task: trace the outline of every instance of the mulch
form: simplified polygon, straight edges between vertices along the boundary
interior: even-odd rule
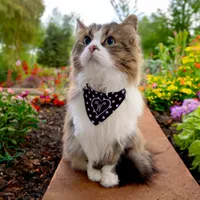
[[[40,110],[39,115],[41,121],[39,125],[39,129],[31,132],[27,135],[26,140],[20,147],[25,151],[22,155],[9,163],[0,164],[0,200],[40,200],[45,192],[61,158],[61,139],[63,131],[63,127],[65,111],[65,106],[59,108],[55,107],[44,108]]]

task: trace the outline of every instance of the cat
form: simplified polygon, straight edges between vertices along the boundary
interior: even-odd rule
[[[87,171],[88,178],[93,181],[98,182],[105,187],[110,187],[135,183],[144,183],[150,180],[155,170],[151,154],[146,148],[144,140],[137,127],[137,118],[142,115],[143,109],[143,99],[138,89],[140,79],[142,56],[139,37],[137,33],[137,17],[134,15],[129,15],[123,22],[119,23],[114,22],[102,25],[94,24],[87,26],[77,19],[77,28],[76,41],[71,54],[71,67],[69,88],[67,97],[68,99],[67,112],[64,125],[63,146],[63,159],[69,161],[73,169]]]

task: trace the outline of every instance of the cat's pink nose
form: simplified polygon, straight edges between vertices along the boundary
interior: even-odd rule
[[[89,50],[92,54],[96,49],[98,49],[96,45],[91,45],[89,46]]]

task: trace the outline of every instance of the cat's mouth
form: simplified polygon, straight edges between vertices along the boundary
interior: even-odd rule
[[[88,62],[93,62],[99,64],[100,64],[98,60],[94,54],[91,54],[88,60]]]

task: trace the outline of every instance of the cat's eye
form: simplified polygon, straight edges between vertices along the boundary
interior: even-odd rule
[[[84,41],[83,40],[84,45],[89,45],[91,41],[91,38],[89,36],[85,36]]]
[[[115,44],[115,41],[113,37],[109,36],[106,40],[105,43],[106,41],[106,45],[111,46]]]

